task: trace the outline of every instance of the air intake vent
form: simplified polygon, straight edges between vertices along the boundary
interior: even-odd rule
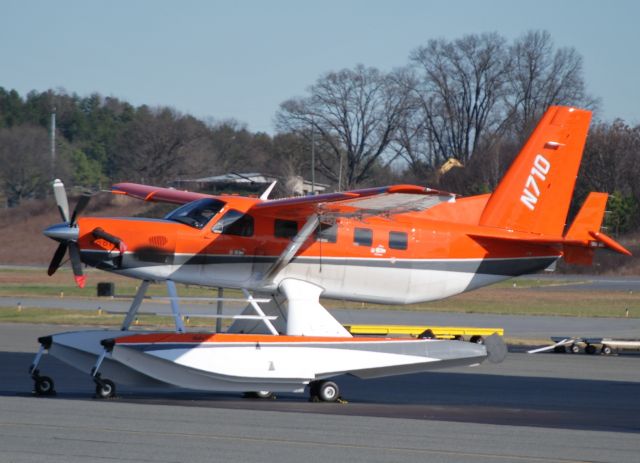
[[[168,239],[164,236],[153,236],[149,238],[149,242],[153,245],[157,247],[162,247],[166,245],[168,241]]]

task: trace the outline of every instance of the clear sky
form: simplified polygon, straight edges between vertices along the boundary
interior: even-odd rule
[[[84,96],[94,92],[123,99],[135,105],[169,106],[201,118],[238,119],[254,131],[274,132],[273,118],[281,101],[301,95],[322,73],[362,64],[387,70],[407,64],[409,52],[433,38],[456,39],[466,34],[496,31],[510,40],[531,29],[549,30],[557,46],[572,46],[584,57],[584,76],[590,93],[602,99],[600,118],[607,120],[619,117],[634,125],[640,123],[640,0],[481,0],[474,1],[452,0],[326,0],[315,2],[300,0],[227,1],[59,0],[52,1],[0,0],[0,86],[25,94],[31,90],[62,89]]]

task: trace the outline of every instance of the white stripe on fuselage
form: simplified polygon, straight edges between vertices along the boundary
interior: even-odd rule
[[[544,256],[502,259],[366,259],[322,258],[321,262],[307,263],[293,260],[275,279],[273,289],[284,278],[294,278],[304,280],[324,288],[322,297],[388,304],[407,304],[441,299],[510,278],[506,275],[476,273],[483,263],[494,261],[512,261],[516,262],[544,258]],[[114,271],[120,274],[140,279],[161,280],[171,279],[176,282],[215,287],[244,288],[256,290],[265,290],[262,281],[262,275],[271,263],[254,264],[249,258],[247,262],[198,265],[152,265]],[[417,268],[422,264],[435,264],[442,266],[463,262],[469,269],[464,271]],[[357,262],[357,265],[350,265],[344,261]],[[414,268],[406,268],[408,263],[414,264]],[[545,256],[550,259],[555,259],[559,256]],[[190,255],[179,254],[186,257]]]

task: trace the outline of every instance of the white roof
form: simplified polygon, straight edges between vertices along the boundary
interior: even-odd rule
[[[251,173],[229,173],[221,175],[192,179],[185,179],[180,181],[183,182],[215,183],[235,183],[239,184],[258,183],[269,184],[276,180],[280,180],[279,178],[271,175],[253,172]],[[322,189],[326,189],[329,185],[316,182],[316,187]],[[311,185],[311,181],[303,179],[303,183],[306,185]]]

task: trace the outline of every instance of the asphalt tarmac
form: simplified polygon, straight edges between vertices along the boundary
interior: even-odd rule
[[[408,459],[435,462],[640,462],[640,355],[629,354],[610,357],[563,354],[540,354],[510,353],[505,363],[365,381],[346,376],[336,379],[347,404],[310,403],[304,395],[282,394],[275,400],[244,400],[237,394],[207,394],[176,390],[157,391],[120,387],[118,399],[104,401],[92,398],[94,386],[87,376],[47,356],[41,364],[42,372],[54,378],[58,395],[50,398],[31,396],[32,383],[27,373],[39,336],[65,330],[59,327],[26,325],[0,325],[0,462],[126,462],[130,461],[185,462],[235,461],[252,462],[316,462],[339,461],[393,462]]]

